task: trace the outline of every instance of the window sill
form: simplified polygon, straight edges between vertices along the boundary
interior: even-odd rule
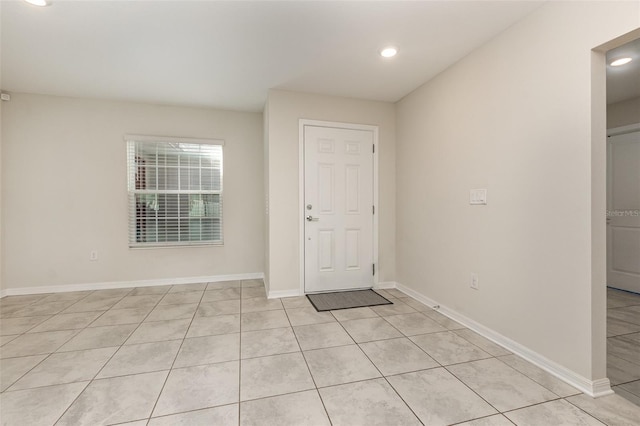
[[[168,243],[146,243],[131,245],[129,245],[129,249],[135,249],[133,250],[144,249],[168,249],[177,248],[200,247],[223,247],[224,243],[221,241],[219,242],[198,242],[188,243],[184,242]]]

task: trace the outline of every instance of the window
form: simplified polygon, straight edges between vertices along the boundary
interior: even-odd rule
[[[145,136],[126,136],[128,163],[129,229],[129,243],[131,247],[219,244],[223,243],[222,218],[223,141],[176,138],[161,138]]]

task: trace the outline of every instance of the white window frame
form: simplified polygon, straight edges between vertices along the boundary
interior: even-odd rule
[[[212,139],[197,139],[193,138],[137,135],[126,134],[124,138],[126,143],[127,167],[128,204],[128,237],[129,247],[134,249],[145,248],[160,248],[190,246],[224,246],[223,194],[224,140]],[[221,146],[220,165],[220,190],[189,190],[179,189],[136,189],[136,182],[138,164],[131,156],[131,151],[140,143],[151,143],[211,145]],[[137,221],[136,196],[140,194],[153,194],[204,195],[213,194],[219,196],[219,213],[216,217],[219,221],[220,238],[215,240],[173,241],[163,241],[143,242],[137,241]],[[184,219],[178,215],[178,222]]]

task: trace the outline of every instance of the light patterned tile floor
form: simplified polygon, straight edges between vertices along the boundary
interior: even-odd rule
[[[395,305],[317,313],[304,297],[267,300],[261,280],[6,297],[0,300],[0,401],[2,425],[152,425],[199,424],[234,425],[448,425],[548,425],[553,424],[638,425],[640,408],[628,401],[640,401],[640,366],[637,357],[640,341],[640,297],[609,290],[609,344],[611,351],[609,373],[619,394],[593,400],[540,369],[397,290],[382,291]]]
[[[607,292],[607,353],[608,357],[607,362],[608,376],[611,382],[613,390],[619,395],[640,406],[640,295],[609,288]],[[640,424],[639,419],[636,424]]]

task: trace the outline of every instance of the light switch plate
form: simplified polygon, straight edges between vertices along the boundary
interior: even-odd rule
[[[486,205],[487,203],[487,189],[473,189],[471,190],[470,191],[470,204],[473,205]]]

